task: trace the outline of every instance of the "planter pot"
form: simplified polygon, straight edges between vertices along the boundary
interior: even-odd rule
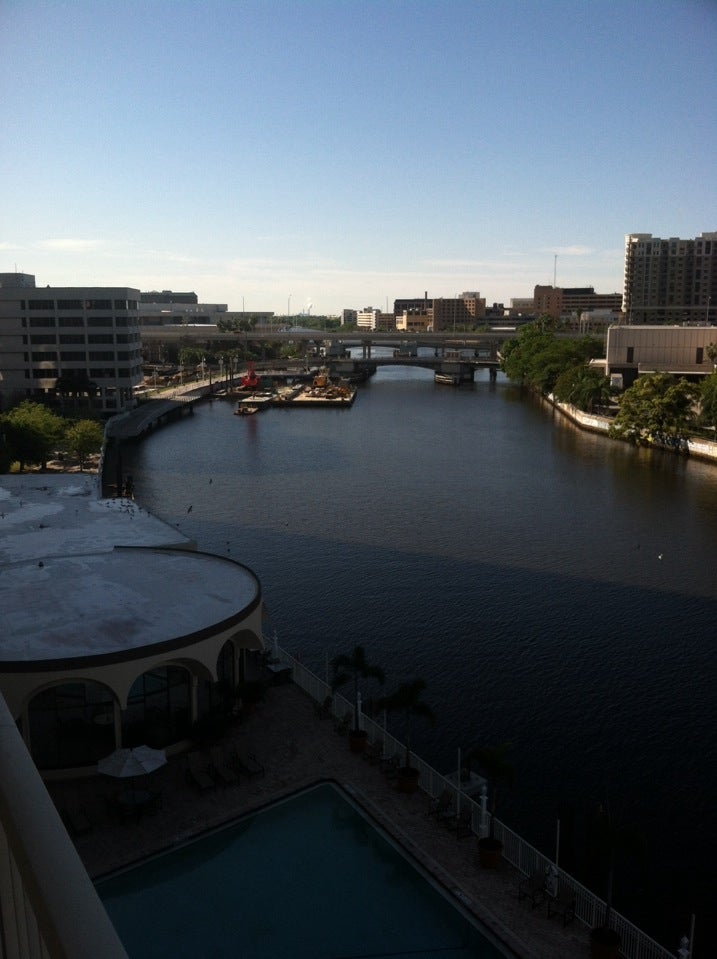
[[[502,853],[503,845],[501,841],[493,838],[486,837],[478,840],[478,855],[480,864],[483,868],[496,869],[500,864],[502,860]]]
[[[414,793],[417,789],[420,776],[419,770],[409,767],[399,767],[397,774],[397,790],[404,793]]]
[[[590,954],[593,959],[619,959],[619,952],[621,941],[619,934],[615,931],[609,928],[603,927],[596,927],[591,930],[590,935]]]
[[[368,735],[366,731],[362,730],[352,730],[349,734],[349,744],[351,752],[359,754],[365,751]]]

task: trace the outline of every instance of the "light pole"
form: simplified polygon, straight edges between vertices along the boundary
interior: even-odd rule
[[[289,322],[290,310],[291,295],[290,293],[288,297],[287,308],[287,323]]]

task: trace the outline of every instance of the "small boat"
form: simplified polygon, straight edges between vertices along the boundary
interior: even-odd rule
[[[246,405],[240,403],[234,411],[235,415],[242,416],[247,416],[255,414],[259,411],[259,407],[255,405]]]
[[[459,386],[460,381],[458,374],[446,373],[438,371],[434,373],[434,382],[438,384],[454,386]]]

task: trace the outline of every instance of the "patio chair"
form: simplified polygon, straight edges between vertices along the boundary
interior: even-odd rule
[[[340,736],[344,736],[348,735],[351,723],[351,717],[347,712],[342,718],[334,717],[334,727]]]
[[[397,777],[401,759],[396,755],[385,757],[383,757],[380,762],[380,766],[381,770],[387,778],[392,779]]]
[[[546,896],[546,877],[544,872],[540,871],[536,871],[529,876],[525,876],[519,881],[518,890],[518,896],[519,900],[526,898],[530,899],[532,909],[543,902]]]
[[[574,890],[564,887],[559,887],[558,894],[554,897],[547,896],[547,913],[549,918],[553,916],[558,916],[562,919],[563,927],[567,926],[575,917],[575,912],[576,896]]]
[[[241,752],[237,749],[233,750],[233,761],[234,767],[245,773],[252,778],[256,775],[265,775],[265,769],[264,765],[260,763],[254,753],[247,753]]]
[[[460,839],[469,836],[473,834],[472,823],[472,810],[470,805],[464,805],[458,814],[451,819],[448,823],[449,828],[456,833],[456,838]]]
[[[432,799],[430,803],[427,815],[434,818],[438,821],[442,821],[449,818],[453,815],[452,807],[453,799],[453,792],[448,788],[444,788],[440,795]]]
[[[187,766],[185,775],[188,782],[192,783],[202,792],[216,787],[216,780],[210,775],[208,765],[204,760],[199,752],[193,751],[187,754]]]
[[[71,836],[76,837],[84,835],[92,831],[93,825],[87,813],[85,806],[78,801],[75,797],[67,797],[60,808],[60,814],[67,829]]]
[[[240,781],[238,773],[228,762],[223,749],[217,745],[210,748],[210,773],[215,779],[225,787],[231,785],[238,785]]]
[[[314,703],[314,709],[318,718],[322,720],[331,718],[332,712],[333,698],[330,696],[326,696],[322,703]]]
[[[381,742],[374,741],[372,742],[368,742],[363,754],[363,759],[367,761],[372,765],[380,763],[383,751]]]

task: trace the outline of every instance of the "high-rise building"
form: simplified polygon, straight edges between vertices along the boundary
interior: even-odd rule
[[[644,233],[628,234],[625,239],[625,256],[623,310],[627,324],[681,324],[688,323],[705,324],[714,323],[717,318],[717,232],[707,232],[694,239],[685,240],[677,238],[663,239]]]
[[[135,407],[134,388],[142,383],[142,364],[139,319],[140,290],[123,287],[36,287],[34,275],[3,272],[0,276],[0,406],[5,407],[24,400],[82,399],[92,410],[105,416]]]

